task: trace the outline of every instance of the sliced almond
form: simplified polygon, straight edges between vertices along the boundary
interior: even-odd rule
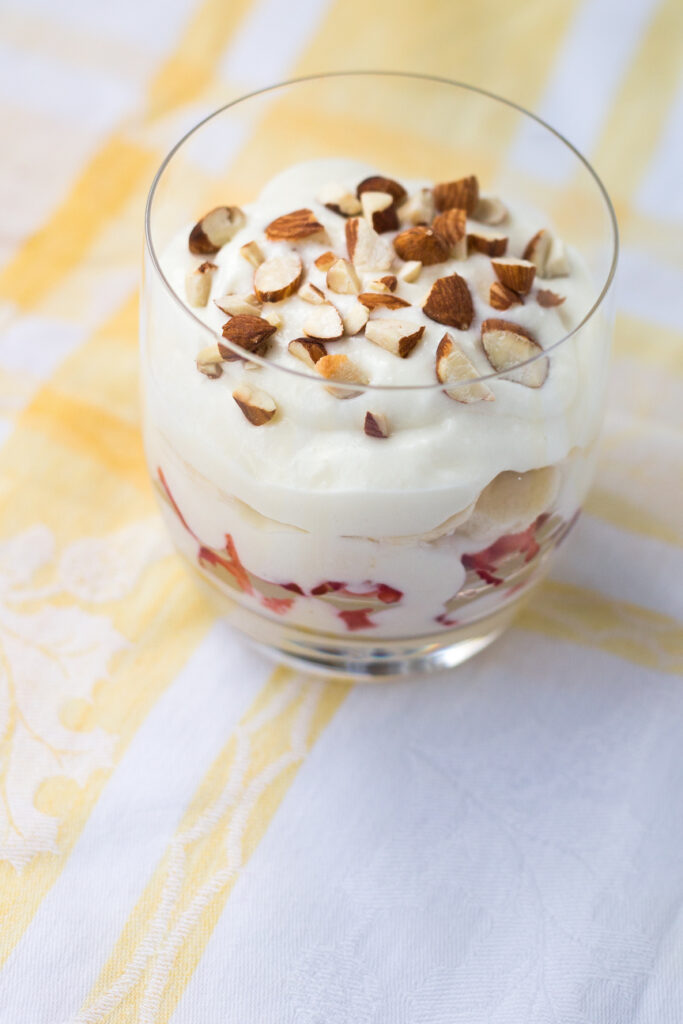
[[[512,258],[492,259],[493,269],[500,282],[508,288],[520,295],[527,295],[531,288],[536,274],[536,266],[529,260],[520,260]]]
[[[228,294],[218,299],[214,300],[216,306],[223,312],[230,315],[256,315],[261,309],[261,304],[254,294],[247,295],[233,294]]]
[[[344,326],[338,310],[330,303],[325,304],[313,307],[303,325],[303,331],[306,336],[316,339],[326,341],[336,340],[344,335]]]
[[[446,243],[452,258],[461,259],[467,258],[467,214],[465,210],[460,208],[451,208],[438,215],[433,221],[432,228]]]
[[[504,223],[508,216],[508,211],[506,207],[500,199],[496,197],[480,197],[472,214],[473,219],[486,224],[495,226]]]
[[[525,328],[513,322],[495,318],[491,318],[482,322],[481,335],[482,344],[487,357],[494,370],[501,372],[505,379],[533,388],[541,387],[548,375],[549,362],[547,357],[539,358],[527,365],[518,365],[542,353],[542,348]]]
[[[389,430],[386,418],[382,413],[372,413],[368,410],[365,415],[364,426],[364,431],[367,436],[375,438],[379,438],[386,439],[389,435]]]
[[[444,389],[446,394],[451,398],[465,404],[471,404],[482,400],[493,401],[494,395],[490,388],[484,383],[476,380],[479,375],[476,368],[464,352],[458,342],[454,340],[450,334],[445,333],[438,346],[436,356],[436,374],[439,381],[445,384],[452,384],[475,379],[475,382]]]
[[[396,275],[385,275],[380,279],[380,283],[384,284],[390,292],[394,292],[397,288],[398,280]]]
[[[266,227],[265,232],[268,239],[273,240],[298,241],[324,235],[324,226],[319,223],[311,210],[306,208],[302,208],[291,212],[275,219]]]
[[[339,257],[331,251],[326,251],[314,260],[315,266],[322,271],[326,271]]]
[[[246,222],[246,217],[240,208],[233,206],[221,206],[211,210],[206,214],[195,224],[190,233],[188,242],[189,250],[193,253],[199,255],[208,255],[218,252],[223,245],[230,241]]]
[[[434,188],[434,197],[437,210],[441,211],[453,208],[465,209],[469,215],[473,213],[478,203],[479,197],[479,189],[478,180],[474,174],[454,181],[436,184]]]
[[[467,239],[469,252],[477,252],[494,257],[499,257],[504,255],[507,249],[508,241],[507,236],[501,235],[490,235],[479,232],[468,233]]]
[[[447,326],[452,326],[464,331],[470,327],[474,316],[474,310],[471,296],[466,282],[458,273],[449,276],[440,278],[435,281],[422,307],[424,312],[430,319]]]
[[[405,199],[407,194],[405,189],[400,183],[393,179],[380,175],[373,175],[362,180],[357,187],[356,194],[360,198],[364,192],[369,191],[388,193],[397,203],[401,203]]]
[[[357,196],[343,185],[336,183],[329,183],[320,189],[316,197],[317,201],[339,215],[346,216],[355,216],[361,213],[361,203]]]
[[[248,261],[252,266],[257,267],[264,262],[265,257],[260,247],[254,240],[245,244],[240,247],[240,253],[244,259]]]
[[[274,310],[272,310],[263,314],[263,318],[269,323],[277,329],[281,328],[283,324],[283,320],[280,314]]]
[[[244,349],[248,352],[263,356],[267,348],[270,337],[275,333],[276,327],[263,318],[257,316],[240,314],[232,317],[222,328],[223,338]],[[222,358],[226,361],[235,361],[242,358],[230,348],[219,341],[218,346]]]
[[[506,286],[501,281],[497,280],[492,283],[490,287],[489,298],[489,303],[493,308],[501,311],[509,308],[513,305],[522,303],[523,300],[519,294]]]
[[[241,384],[231,395],[241,410],[246,419],[252,424],[256,426],[264,425],[272,419],[277,410],[275,402],[266,392],[246,384]]]
[[[345,336],[353,336],[359,333],[368,322],[369,314],[369,309],[359,302],[355,302],[342,316]]]
[[[405,261],[419,260],[425,267],[446,261],[449,257],[449,247],[441,235],[437,234],[433,229],[425,226],[416,226],[404,230],[397,235],[394,240],[394,247],[398,256]]]
[[[389,193],[372,191],[361,192],[360,198],[363,215],[370,225],[379,233],[387,231],[396,230],[398,226],[398,219],[395,208],[395,201]]]
[[[368,383],[367,377],[360,368],[345,355],[338,354],[324,356],[316,362],[315,367],[318,373],[328,380],[348,384],[359,384],[363,385]],[[356,397],[360,392],[351,389],[330,387],[326,390],[335,397],[345,399]]]
[[[565,302],[566,296],[561,296],[551,290],[540,289],[535,292],[535,298],[539,305],[545,308],[555,307],[560,305]]]
[[[359,301],[371,311],[377,308],[384,308],[392,310],[409,307],[410,303],[399,297],[390,293],[365,292],[358,296]]]
[[[217,345],[211,345],[201,350],[196,357],[196,361],[197,369],[209,378],[216,379],[222,375],[222,363],[223,359]]]
[[[189,304],[194,307],[203,307],[207,305],[212,283],[213,275],[217,269],[217,265],[211,262],[205,261],[192,271],[186,275],[185,283],[186,295]]]
[[[545,276],[545,269],[552,242],[552,237],[550,233],[547,229],[541,229],[530,240],[525,248],[523,255],[524,260],[529,261],[535,265],[539,276]]]
[[[547,278],[552,278],[568,276],[570,269],[565,246],[561,239],[553,238],[545,265],[545,272],[543,276]]]
[[[407,226],[428,225],[432,222],[435,212],[434,196],[430,188],[421,188],[400,205],[398,211],[398,219],[401,224]]]
[[[413,321],[383,318],[369,321],[366,327],[365,336],[369,341],[402,358],[408,357],[413,350],[424,333],[424,325],[419,326]]]
[[[254,276],[254,286],[257,297],[263,302],[278,302],[292,294],[299,288],[303,275],[303,268],[301,260],[295,252],[288,252],[281,255],[275,256],[267,260],[256,269]]]
[[[352,263],[348,260],[341,258],[336,260],[327,270],[326,279],[327,286],[333,291],[339,294],[357,294],[361,287],[359,278]]]
[[[422,268],[422,262],[418,260],[413,260],[405,263],[399,272],[399,277],[408,284],[414,282],[419,278]]]
[[[327,351],[324,345],[320,342],[304,338],[298,338],[289,342],[288,347],[288,351],[296,358],[302,362],[311,369],[315,369],[316,363],[322,358],[327,355]]]
[[[352,218],[346,221],[345,229],[347,249],[349,257],[357,269],[363,271],[384,271],[390,269],[393,259],[393,251],[389,242],[382,238],[363,218]]]
[[[299,289],[298,294],[299,298],[311,304],[316,305],[323,304],[326,300],[325,294],[321,289],[309,282],[305,282]]]

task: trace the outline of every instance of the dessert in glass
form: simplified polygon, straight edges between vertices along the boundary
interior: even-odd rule
[[[312,670],[360,679],[386,678],[452,667],[483,648],[506,628],[575,523],[590,482],[602,416],[612,327],[617,236],[613,208],[593,170],[558,134],[514,105],[467,86],[419,76],[359,73],[315,77],[267,89],[220,110],[193,129],[169,155],[156,178],[148,200],[142,318],[142,375],[146,455],[163,514],[178,550],[217,599],[227,620],[271,654]]]

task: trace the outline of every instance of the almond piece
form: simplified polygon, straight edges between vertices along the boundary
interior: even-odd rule
[[[396,275],[385,275],[380,279],[380,283],[384,284],[390,292],[394,292],[397,288],[398,280]]]
[[[241,246],[240,251],[241,256],[256,268],[266,259],[260,247],[254,240]]]
[[[230,315],[237,315],[241,314],[250,315],[256,315],[261,309],[261,304],[255,295],[228,294],[218,299],[214,300],[215,305],[223,312]]]
[[[221,247],[233,238],[246,222],[246,217],[240,208],[232,206],[221,206],[211,210],[206,214],[195,224],[190,233],[188,243],[190,252],[199,255],[209,255],[218,252]]]
[[[320,342],[304,338],[298,338],[289,342],[288,347],[288,351],[296,358],[302,362],[311,369],[315,369],[316,363],[322,358],[327,355],[327,351],[324,345]]]
[[[398,219],[401,224],[407,226],[428,225],[432,222],[435,212],[434,196],[430,188],[421,188],[400,205],[398,211]]]
[[[553,237],[545,266],[545,272],[543,276],[547,278],[552,278],[568,276],[570,269],[567,257],[565,244],[559,239]]]
[[[334,212],[342,216],[355,216],[361,213],[361,204],[357,196],[340,183],[329,183],[320,189],[316,197],[317,201]]]
[[[476,381],[479,376],[476,368],[464,352],[458,342],[454,340],[449,333],[445,333],[438,346],[436,356],[436,372],[437,378],[441,383],[450,384],[475,379],[474,383],[444,389],[446,394],[451,398],[465,404],[469,404],[483,400],[488,401],[494,401],[494,394],[484,382]]]
[[[452,326],[464,331],[470,327],[474,316],[474,309],[469,289],[465,280],[458,273],[449,276],[440,278],[435,281],[422,307],[424,312],[430,319],[447,326]]]
[[[357,294],[361,286],[357,273],[352,263],[345,259],[341,258],[336,260],[327,270],[326,279],[327,286],[333,291],[339,294]]]
[[[390,293],[365,292],[358,296],[359,301],[371,311],[377,308],[384,308],[393,310],[410,306],[410,303],[399,297]]]
[[[405,188],[399,182],[381,175],[373,175],[361,181],[357,187],[356,192],[358,198],[362,200],[362,194],[368,191],[386,193],[390,195],[394,201],[394,205],[401,204],[405,199],[407,195]]]
[[[332,304],[327,303],[313,307],[303,326],[303,331],[306,336],[319,340],[329,341],[341,338],[344,333],[344,326],[339,312]]]
[[[388,294],[390,291],[389,287],[385,284],[383,280],[379,279],[375,279],[371,281],[367,287],[369,291],[381,294]]]
[[[223,359],[217,345],[211,345],[201,350],[196,357],[196,365],[198,370],[209,378],[216,379],[222,375],[222,364]]]
[[[281,328],[283,324],[282,316],[277,312],[272,310],[263,314],[263,319],[265,320],[277,329]]]
[[[303,277],[303,268],[301,260],[295,252],[288,252],[281,255],[272,257],[257,267],[254,276],[254,286],[257,297],[263,302],[278,302],[292,294],[298,289]]]
[[[365,333],[366,338],[373,343],[402,358],[408,357],[413,350],[424,333],[424,325],[419,326],[413,321],[383,318],[367,322]]]
[[[399,277],[408,284],[414,282],[419,278],[422,268],[422,264],[420,260],[407,261],[399,272]]]
[[[240,314],[234,316],[223,326],[222,331],[223,338],[244,349],[248,352],[263,356],[267,350],[269,338],[276,332],[276,327],[263,318],[257,316]],[[224,361],[235,361],[242,358],[230,348],[219,341],[217,346]]]
[[[363,218],[352,218],[346,221],[345,230],[348,255],[356,269],[363,271],[384,271],[390,269],[393,259],[393,253],[390,243],[383,239]]]
[[[472,214],[473,219],[486,224],[494,226],[504,223],[508,216],[508,210],[500,199],[496,197],[480,197],[476,206]]]
[[[501,310],[505,310],[513,305],[522,303],[523,300],[519,294],[506,286],[501,281],[497,280],[492,283],[490,287],[489,298],[489,303],[494,309]]]
[[[540,229],[527,244],[523,254],[524,259],[534,264],[540,277],[545,276],[545,269],[552,242],[552,237],[550,233],[547,229]]]
[[[281,216],[272,221],[265,229],[266,237],[271,240],[297,241],[324,235],[324,226],[319,223],[311,210],[306,208],[302,208]]]
[[[326,271],[339,257],[331,251],[326,251],[326,252],[317,257],[314,261],[316,267],[322,271]]]
[[[382,413],[372,413],[368,410],[365,415],[364,426],[364,431],[367,436],[375,438],[379,438],[386,439],[389,435],[389,431],[386,418]]]
[[[465,210],[460,208],[451,208],[438,215],[434,220],[432,226],[433,231],[441,237],[447,245],[451,256],[457,259],[465,259],[467,255],[467,237],[466,230],[467,214]]]
[[[442,236],[438,234],[431,228],[424,226],[416,226],[404,230],[397,235],[394,240],[394,247],[398,256],[405,261],[419,260],[425,267],[448,260],[449,254],[449,248]]]
[[[495,274],[503,285],[520,295],[526,295],[530,290],[536,274],[536,267],[531,261],[511,258],[493,259],[492,264]]]
[[[549,367],[548,357],[539,358],[527,365],[518,366],[542,352],[542,348],[528,331],[517,323],[495,318],[484,320],[481,330],[481,341],[487,357],[494,370],[503,372],[504,379],[516,382],[532,388],[539,388],[547,378]]]
[[[384,192],[364,191],[360,197],[363,215],[370,225],[379,233],[387,231],[396,230],[398,226],[398,220],[394,205],[394,200],[390,194]]]
[[[440,183],[434,186],[434,198],[437,210],[442,211],[453,208],[465,209],[470,216],[478,204],[479,194],[478,179],[473,174],[458,180],[444,183]]]
[[[299,289],[298,294],[299,298],[311,304],[318,305],[322,304],[326,302],[326,298],[324,293],[321,289],[309,282],[305,282]]]
[[[255,426],[263,425],[271,420],[276,412],[276,404],[268,394],[261,390],[246,384],[241,384],[231,395],[248,421]]]
[[[369,309],[359,302],[355,302],[342,317],[345,335],[349,336],[353,336],[357,334],[364,328],[368,321],[369,315]]]
[[[368,380],[362,370],[345,355],[338,354],[324,356],[316,362],[315,367],[318,373],[328,380],[348,384],[367,384]],[[341,399],[349,399],[357,396],[360,392],[351,389],[330,387],[326,390],[335,397]]]
[[[194,307],[203,307],[207,305],[212,283],[213,275],[217,269],[217,264],[205,261],[186,275],[185,284],[186,296],[189,304]]]
[[[468,250],[485,254],[494,257],[503,256],[507,250],[508,240],[507,236],[499,235],[488,235],[483,233],[475,232],[467,235]]]
[[[565,302],[566,296],[561,296],[551,290],[539,289],[535,294],[535,298],[539,305],[545,308],[555,307]]]

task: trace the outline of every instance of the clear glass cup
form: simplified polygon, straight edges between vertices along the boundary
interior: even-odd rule
[[[156,175],[147,204],[141,322],[144,435],[150,474],[176,548],[216,599],[226,619],[267,652],[309,670],[364,680],[419,674],[454,666],[484,648],[508,626],[523,601],[547,573],[553,553],[575,523],[592,476],[603,409],[613,322],[613,286],[618,247],[616,219],[608,196],[591,167],[567,141],[527,111],[481,90],[428,76],[364,72],[316,76],[275,86],[228,104],[194,127],[172,150]],[[582,309],[557,318],[556,335],[539,356],[564,387],[532,390],[513,383],[533,412],[533,432],[488,402],[471,405],[443,399],[443,382],[341,386],[336,400],[326,390],[327,382],[304,367],[277,365],[255,354],[225,364],[219,381],[197,375],[195,356],[217,341],[216,332],[195,315],[161,272],[162,254],[177,233],[213,206],[250,204],[273,176],[302,160],[340,157],[358,159],[397,180],[447,181],[475,172],[488,193],[537,213],[578,255],[588,274]],[[287,439],[278,441],[277,471],[270,477],[268,451],[279,421],[257,428],[242,420],[230,394],[252,366],[259,387],[276,398],[296,384],[296,402],[287,404]],[[322,434],[340,441],[334,451],[356,468],[306,479],[305,461]],[[366,410],[383,413],[400,426],[388,439],[367,438],[361,429]],[[494,389],[503,374],[492,369],[478,378]],[[468,444],[457,445],[457,424],[468,422]],[[386,455],[400,468],[387,480]],[[211,388],[223,388],[224,402],[215,403]],[[476,458],[480,450],[506,457]]]

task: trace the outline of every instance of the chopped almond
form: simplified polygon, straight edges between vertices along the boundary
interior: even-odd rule
[[[468,234],[467,239],[469,252],[473,251],[494,257],[503,256],[507,250],[508,240],[507,236],[499,235],[489,235],[478,232]]]
[[[383,414],[367,411],[365,416],[364,425],[364,432],[369,437],[385,439],[390,435],[386,418]]]
[[[301,260],[295,252],[287,252],[283,254],[272,257],[257,267],[254,276],[254,287],[258,298],[263,302],[278,302],[293,294],[298,288],[301,283],[303,275],[303,268]]]
[[[357,294],[361,287],[359,278],[352,263],[348,260],[341,258],[336,260],[327,270],[326,281],[328,288],[338,294]]]
[[[267,238],[271,240],[298,241],[324,235],[324,227],[319,223],[310,209],[303,208],[277,218],[268,225],[265,230]]]
[[[263,318],[257,316],[240,314],[232,317],[222,328],[222,334],[224,339],[244,349],[248,352],[263,356],[267,350],[269,339],[276,332],[276,327]],[[218,346],[221,356],[226,361],[235,361],[242,358],[230,348],[219,341]]]
[[[355,302],[342,317],[344,328],[344,334],[348,336],[353,336],[357,334],[364,328],[368,321],[369,315],[369,309],[359,302]]]
[[[252,425],[259,426],[266,424],[272,419],[276,412],[276,404],[268,394],[261,390],[250,386],[246,384],[242,384],[233,392],[232,396],[246,418]]]
[[[332,304],[326,303],[322,305],[314,306],[303,325],[303,331],[306,336],[325,341],[331,341],[342,337],[344,333],[344,326],[338,310]]]
[[[263,318],[269,323],[277,329],[281,328],[283,323],[282,318],[279,313],[274,310],[271,310],[263,314]]]
[[[534,264],[540,277],[545,276],[545,269],[547,260],[552,242],[552,237],[549,231],[545,229],[541,229],[535,234],[527,244],[523,254],[524,259]]]
[[[472,215],[473,219],[486,224],[494,226],[504,223],[508,216],[508,210],[499,198],[495,197],[480,197]]]
[[[240,247],[240,253],[244,259],[248,261],[252,266],[257,267],[264,262],[265,257],[260,247],[254,240]]]
[[[458,273],[437,279],[433,284],[429,294],[422,307],[425,314],[431,319],[442,324],[455,327],[460,330],[465,330],[470,327],[474,316],[474,310],[471,296],[466,282]]]
[[[500,282],[508,288],[520,295],[527,295],[531,288],[536,274],[536,267],[531,261],[511,258],[492,259],[493,269]]]
[[[443,212],[436,217],[432,225],[433,230],[444,240],[448,247],[450,256],[457,259],[465,259],[467,255],[467,238],[466,229],[467,215],[465,210],[460,208],[451,208]]]
[[[306,365],[311,369],[315,369],[316,363],[322,358],[327,355],[327,351],[324,345],[320,342],[305,338],[298,338],[289,342],[288,349],[291,354]]]
[[[489,361],[494,370],[501,372],[504,378],[532,388],[540,388],[548,376],[549,362],[547,357],[542,357],[524,365],[519,365],[541,354],[543,350],[533,337],[531,333],[517,323],[491,317],[482,323],[481,334],[482,345]]]
[[[394,230],[398,227],[398,219],[395,208],[395,201],[389,193],[371,191],[361,192],[360,198],[363,215],[373,229],[379,233]]]
[[[397,235],[394,240],[394,247],[398,256],[405,261],[419,260],[425,267],[448,260],[449,254],[449,247],[442,237],[431,228],[424,226],[416,226],[404,230]]]
[[[384,284],[389,291],[393,292],[396,290],[398,282],[396,275],[385,275],[380,279],[380,283]]]
[[[489,298],[489,303],[494,309],[501,310],[505,310],[513,305],[522,303],[523,300],[519,294],[506,286],[501,281],[497,280],[492,283],[490,287]]]
[[[441,211],[453,208],[465,209],[469,215],[473,213],[478,203],[479,195],[478,179],[473,174],[458,180],[434,185],[434,197],[437,210]]]
[[[232,294],[228,294],[218,299],[214,300],[216,306],[223,312],[230,315],[237,315],[241,314],[250,315],[256,315],[261,309],[261,304],[254,294],[246,295]]]
[[[475,367],[462,349],[458,342],[454,340],[450,334],[446,333],[442,338],[437,349],[436,358],[436,374],[439,381],[444,384],[459,385],[444,389],[446,394],[451,398],[465,404],[469,404],[483,400],[488,401],[494,401],[493,391],[483,382],[475,380],[479,375]],[[469,384],[460,383],[468,380],[476,381]]]
[[[318,373],[328,380],[346,384],[358,384],[363,385],[368,383],[367,377],[360,368],[345,355],[338,354],[324,356],[316,362],[315,367]],[[340,399],[349,399],[357,396],[360,392],[347,388],[340,388],[328,387],[329,393]]]
[[[311,304],[316,305],[323,304],[326,300],[325,294],[321,289],[309,282],[305,282],[299,289],[298,294],[299,298]]]
[[[570,269],[567,257],[565,245],[560,239],[553,238],[546,262],[544,276],[547,278],[552,278],[568,276]]]
[[[401,224],[407,226],[428,225],[432,222],[435,212],[435,205],[432,190],[428,188],[421,188],[400,205],[398,211],[398,219]]]
[[[368,191],[375,192],[388,193],[393,199],[395,204],[399,204],[403,202],[407,195],[405,188],[399,182],[381,175],[373,175],[361,181],[357,187],[356,192],[358,198],[362,200],[363,193]]]
[[[539,305],[545,308],[555,307],[565,302],[566,296],[561,296],[551,290],[539,289],[535,294],[535,298]]]
[[[410,306],[410,303],[399,297],[390,293],[365,292],[358,296],[359,301],[371,311],[377,308],[384,308],[393,310]]]
[[[346,221],[345,227],[347,248],[349,257],[356,268],[362,271],[385,271],[391,268],[393,253],[390,243],[381,237],[363,218],[352,218]]]
[[[322,187],[316,197],[318,202],[334,212],[342,216],[355,216],[361,213],[361,204],[357,196],[341,184],[330,183]]]
[[[195,224],[190,233],[188,245],[191,252],[198,255],[210,255],[218,252],[221,247],[233,238],[246,222],[246,217],[240,208],[232,206],[221,206],[213,209],[206,214]]]
[[[326,251],[314,260],[315,266],[322,271],[326,271],[339,257],[335,255],[332,251]]]
[[[415,322],[395,319],[384,318],[370,321],[366,325],[365,335],[368,340],[401,358],[407,358],[413,350],[424,333],[424,325],[418,326]]]
[[[422,264],[420,260],[407,261],[399,272],[399,277],[408,284],[414,282],[419,278],[422,268]]]
[[[196,357],[196,361],[197,369],[209,378],[216,379],[222,375],[222,362],[223,360],[217,345],[211,345],[201,350]]]
[[[206,306],[209,298],[212,282],[213,275],[217,269],[217,265],[211,262],[205,261],[192,271],[186,275],[185,283],[187,300],[190,305],[194,307],[202,307]]]

